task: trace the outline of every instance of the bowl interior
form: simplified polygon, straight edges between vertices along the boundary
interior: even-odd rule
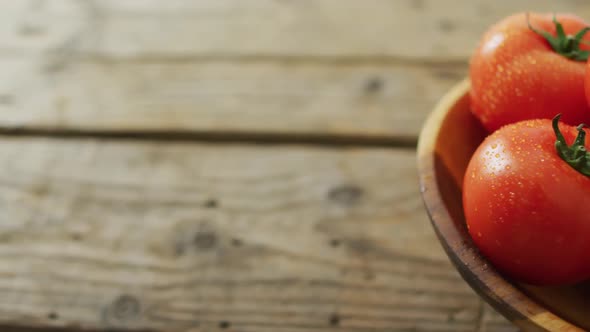
[[[448,255],[464,279],[488,302],[506,317],[525,330],[560,330],[575,331],[581,329],[590,330],[590,283],[583,283],[566,287],[538,287],[514,282],[498,273],[474,246],[467,232],[462,207],[462,179],[468,163],[474,151],[486,136],[486,132],[470,112],[468,95],[469,81],[463,81],[443,98],[429,118],[420,136],[418,151],[418,161],[422,193],[425,204],[438,237]]]

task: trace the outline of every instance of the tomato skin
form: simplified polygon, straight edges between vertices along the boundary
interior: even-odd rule
[[[486,138],[476,151],[469,163],[464,177],[463,196],[464,210],[469,233],[480,251],[504,274],[527,283],[541,285],[571,284],[590,278],[590,178],[578,172],[558,156],[554,144],[556,140],[550,120],[538,119],[520,122],[503,127]],[[572,144],[577,134],[576,127],[560,124],[560,128],[568,144]]]
[[[585,94],[587,102],[587,103],[590,107],[590,57],[587,63],[585,78]]]
[[[586,101],[584,85],[586,63],[569,59],[555,52],[547,41],[528,27],[526,14],[522,13],[508,17],[494,25],[485,33],[479,45],[471,58],[469,74],[472,86],[470,94],[472,110],[475,115],[489,132],[493,132],[503,125],[529,119],[542,118],[552,119],[556,114],[555,109],[563,114],[562,121],[572,125],[590,121],[590,108]],[[588,25],[580,17],[558,13],[557,19],[563,26],[566,34],[573,35]],[[556,34],[552,14],[530,14],[530,23],[534,28]],[[590,32],[582,39],[590,42]],[[581,49],[586,50],[590,49],[588,45],[582,44]]]

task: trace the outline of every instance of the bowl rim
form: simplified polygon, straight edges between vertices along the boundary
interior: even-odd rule
[[[417,162],[421,195],[430,220],[437,236],[447,255],[464,280],[487,302],[511,322],[523,330],[576,331],[584,331],[578,327],[551,312],[545,307],[532,299],[508,280],[498,273],[491,265],[479,252],[470,241],[466,241],[455,225],[442,199],[436,177],[435,168],[435,148],[441,125],[451,107],[468,95],[470,88],[470,80],[466,78],[451,89],[448,93],[443,96],[427,119],[419,135],[417,150]],[[472,271],[486,271],[479,274]]]

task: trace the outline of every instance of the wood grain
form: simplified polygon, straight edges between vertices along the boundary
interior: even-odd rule
[[[234,57],[336,57],[395,58],[409,61],[464,62],[482,33],[488,26],[506,15],[521,11],[570,12],[585,17],[590,17],[590,5],[584,1],[570,0],[556,2],[548,0],[496,0],[493,5],[486,1],[454,0],[447,1],[429,0],[369,0],[360,2],[355,0],[312,0],[290,1],[266,0],[227,0],[205,1],[173,0],[164,2],[149,0],[56,0],[50,1],[30,0],[26,1],[7,1],[2,7],[0,29],[0,54],[18,54],[34,52],[50,52],[64,49],[110,57],[137,58],[186,58],[219,56]]]
[[[497,1],[493,6],[482,1],[435,1],[276,0],[154,1],[31,0],[1,2],[0,16],[0,124],[0,159],[4,168],[0,184],[0,330],[31,332],[45,329],[131,331],[300,331],[516,331],[513,327],[480,300],[460,278],[441,251],[419,200],[412,149],[352,148],[283,144],[299,137],[316,137],[319,144],[340,137],[355,142],[413,143],[423,120],[438,97],[465,74],[467,57],[485,26],[511,11],[532,8],[590,13],[588,5],[579,1]],[[138,133],[187,134],[184,138],[222,137],[225,143],[129,140]],[[226,144],[251,135],[273,145]],[[20,129],[24,133],[55,138],[5,136]]]
[[[240,331],[472,331],[484,322],[510,330],[504,321],[484,319],[482,303],[453,270],[440,249],[424,213],[415,182],[414,152],[408,150],[229,145],[124,141],[2,137],[0,151],[4,172],[0,179],[0,320],[19,325],[100,328],[210,331],[229,328]]]
[[[587,2],[574,0],[556,2],[547,0],[496,1],[492,4],[487,1],[455,0],[448,1],[428,0],[411,0],[401,1],[379,0],[358,1],[354,0],[314,0],[292,1],[260,0],[245,1],[235,0],[200,1],[177,0],[168,2],[132,0],[122,1],[95,1],[94,9],[98,17],[94,31],[97,37],[88,51],[116,57],[151,57],[172,56],[184,58],[190,56],[248,56],[327,57],[394,57],[411,60],[446,61],[464,61],[485,29],[500,18],[518,11],[564,11],[590,17],[590,6]]]
[[[71,61],[59,70],[32,72],[30,63],[26,60],[4,60],[7,72],[18,71],[23,76],[0,84],[0,95],[9,99],[0,106],[0,128],[12,128],[117,132],[224,132],[287,135],[317,135],[365,138],[404,139],[414,140],[426,115],[444,92],[466,73],[464,66],[424,67],[420,66],[333,64],[211,61],[192,63],[145,63],[82,61]]]
[[[567,11],[590,17],[590,5],[580,1],[496,1],[492,7],[483,1],[457,0],[446,2],[431,0],[399,1],[374,0],[359,2],[355,0],[283,1],[270,0],[168,1],[88,1],[59,0],[10,2],[3,6],[0,27],[0,68],[8,79],[0,81],[0,129],[99,131],[213,133],[298,136],[330,136],[389,141],[415,142],[420,126],[438,98],[466,74],[467,57],[475,46],[481,33],[489,24],[510,13],[525,9]]]
[[[81,36],[87,37],[92,33],[90,1],[83,0],[79,1],[73,0],[53,0],[49,1],[39,0],[26,0],[24,1],[3,1],[0,7],[0,58],[33,58],[37,56],[51,56],[62,51],[79,48]]]

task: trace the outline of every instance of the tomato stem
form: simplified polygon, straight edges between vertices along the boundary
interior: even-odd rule
[[[549,32],[536,29],[531,25],[529,13],[526,13],[526,18],[529,29],[544,38],[557,53],[569,59],[577,61],[587,61],[590,55],[590,51],[580,49],[580,45],[586,43],[583,39],[586,34],[590,31],[590,27],[586,27],[577,32],[575,35],[567,35],[564,30],[563,26],[557,19],[555,15],[553,16],[553,20],[556,30],[556,36],[551,35]]]
[[[561,114],[557,114],[552,121],[552,125],[557,139],[555,143],[555,147],[559,156],[572,167],[584,175],[590,176],[590,154],[585,147],[585,139],[586,133],[584,129],[585,124],[581,124],[577,126],[578,134],[573,144],[569,147],[564,137],[560,131],[558,125]]]

